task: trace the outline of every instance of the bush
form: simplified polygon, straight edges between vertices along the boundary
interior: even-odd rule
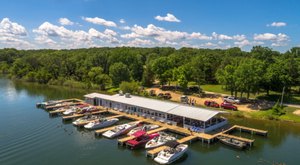
[[[272,107],[272,114],[276,116],[280,116],[285,114],[285,112],[282,106],[279,105],[279,101],[275,102],[277,103]]]
[[[121,88],[119,89],[123,91],[123,93],[129,93],[133,94],[135,93],[139,93],[139,84],[137,82],[133,81],[134,82],[129,82],[123,81],[120,85],[119,87]]]

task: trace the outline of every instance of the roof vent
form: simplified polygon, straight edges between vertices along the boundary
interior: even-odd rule
[[[119,91],[119,96],[123,96],[124,95],[122,90]]]
[[[126,93],[125,96],[126,98],[130,98],[130,96],[131,98],[130,93]]]

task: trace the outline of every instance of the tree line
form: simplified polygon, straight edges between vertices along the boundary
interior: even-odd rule
[[[282,54],[267,47],[255,46],[248,52],[243,51],[239,48],[219,49],[206,49],[182,48],[177,50],[169,47],[141,48],[128,47],[76,49],[70,50],[30,50],[0,49],[0,72],[8,75],[12,78],[20,79],[31,82],[36,82],[44,84],[62,85],[89,88],[97,88],[104,90],[110,87],[117,87],[123,82],[133,82],[148,87],[158,82],[161,85],[176,83],[183,91],[187,89],[189,84],[193,84],[199,87],[204,84],[221,84],[234,95],[241,95],[246,94],[247,98],[252,93],[257,93],[261,91],[281,91],[284,86],[288,93],[293,86],[298,86],[300,81],[300,48],[296,47]]]

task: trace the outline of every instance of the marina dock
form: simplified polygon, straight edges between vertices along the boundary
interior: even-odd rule
[[[116,126],[113,126],[101,129],[97,130],[95,130],[95,135],[98,136],[103,133],[109,130],[111,130],[115,127],[120,125],[114,125]],[[132,123],[137,122],[135,121],[131,122],[129,123]],[[119,124],[121,125],[123,124]]]
[[[48,106],[47,107],[46,105],[45,110],[51,110],[61,108],[67,106],[74,106],[84,104],[81,102],[64,102],[58,105]]]

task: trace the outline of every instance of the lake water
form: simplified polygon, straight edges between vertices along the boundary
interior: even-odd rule
[[[78,91],[11,81],[5,78],[0,78],[0,165],[36,165],[40,164],[47,165],[63,165],[67,164],[78,165],[106,164],[110,165],[127,164],[133,165],[150,164],[155,164],[153,160],[145,157],[145,151],[142,149],[134,151],[118,146],[116,139],[112,140],[94,137],[94,132],[78,129],[69,123],[63,123],[61,117],[50,117],[46,111],[35,108],[35,103],[43,100],[73,98],[75,97],[80,98],[88,91]],[[230,119],[230,124],[238,124],[268,130],[270,136],[264,137],[237,132],[236,134],[241,136],[255,139],[254,146],[250,149],[245,151],[241,151],[230,148],[219,143],[215,143],[210,145],[204,144],[198,141],[191,144],[185,157],[175,164],[197,164],[202,165],[229,164],[233,165],[238,164],[248,165],[259,164],[268,164],[283,163],[291,165],[296,165],[300,164],[300,124],[272,121],[264,121],[248,119]]]

